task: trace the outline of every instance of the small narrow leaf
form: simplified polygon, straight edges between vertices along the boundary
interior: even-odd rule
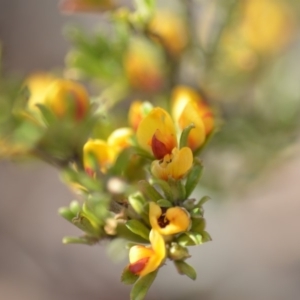
[[[119,154],[113,166],[109,171],[110,174],[114,176],[121,176],[128,166],[129,162],[130,164],[130,159],[132,155],[133,151],[133,149],[131,148],[126,148]]]
[[[168,181],[169,184],[171,188],[173,194],[174,202],[181,202],[185,200],[186,198],[186,192],[185,187],[182,181],[180,180],[174,180],[173,178],[169,178]]]
[[[163,199],[159,200],[158,199],[157,204],[161,207],[168,207],[166,208],[171,207],[173,206],[172,203],[167,200]]]
[[[192,280],[196,280],[197,275],[195,269],[188,264],[184,261],[174,261],[174,263],[179,274],[185,275],[192,279]]]
[[[173,202],[174,199],[172,191],[170,185],[165,180],[157,179],[152,178],[150,181],[152,185],[156,185],[157,184],[160,188],[164,194],[165,198],[170,201]]]
[[[187,177],[186,186],[185,184],[186,192],[186,198],[188,198],[194,190],[197,185],[199,182],[202,174],[203,168],[203,166],[198,162],[196,162],[193,166]]]
[[[137,220],[130,220],[126,222],[126,227],[134,233],[138,235],[147,240],[149,239],[149,237],[150,229],[145,226],[144,224]]]
[[[203,244],[205,242],[212,241],[212,239],[210,235],[207,231],[203,231],[202,234],[202,238]]]
[[[67,207],[61,207],[58,211],[59,215],[63,217],[65,219],[72,223],[72,221],[76,215],[77,214],[75,214]]]
[[[130,296],[130,300],[143,300],[145,297],[149,289],[157,276],[158,270],[155,271],[150,273],[145,276],[141,277],[134,285],[131,291]]]
[[[80,244],[93,245],[98,242],[98,239],[96,239],[91,237],[85,236],[87,237],[64,237],[62,241],[63,244]]]
[[[191,129],[195,128],[195,126],[192,122],[190,125],[184,128],[181,134],[180,139],[180,149],[187,146],[188,144],[188,137],[191,130]]]
[[[186,232],[185,234],[196,244],[194,245],[199,245],[203,243],[202,239],[202,235],[198,233],[194,232]]]
[[[121,238],[125,239],[132,242],[139,243],[148,243],[149,241],[149,237],[146,238],[148,239],[145,239],[138,235],[134,233],[123,223],[118,223],[116,230],[116,235]]]
[[[144,206],[146,203],[146,201],[143,196],[140,192],[136,192],[138,193],[133,194],[128,197],[128,200],[134,211],[138,214],[142,214],[144,210]]]
[[[121,282],[125,284],[125,285],[129,285],[133,284],[138,280],[139,276],[134,274],[129,270],[128,266],[126,266],[121,276]]]
[[[192,218],[192,224],[191,231],[194,232],[202,234],[203,230],[204,231],[206,224],[206,223],[205,219],[201,217],[202,218]]]
[[[150,185],[150,183],[145,180],[141,180],[138,184],[140,190],[145,196],[147,198],[151,201],[157,202],[158,200],[163,199],[163,197],[154,187]]]
[[[81,211],[81,207],[78,201],[77,200],[73,200],[70,204],[69,206],[71,211],[74,215],[75,216]]]
[[[198,206],[202,206],[208,201],[211,199],[209,196],[205,196],[201,198],[198,203]]]
[[[58,121],[57,117],[55,115],[49,108],[42,104],[36,104],[37,108],[38,107],[42,114],[44,121],[47,125],[50,125]]]
[[[190,238],[190,237],[185,234],[181,234],[177,239],[177,243],[182,246],[184,247],[187,246],[194,246],[195,244]]]

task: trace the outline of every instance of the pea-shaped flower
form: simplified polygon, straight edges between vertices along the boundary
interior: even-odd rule
[[[184,208],[178,206],[169,208],[162,208],[154,202],[150,202],[149,207],[149,220],[151,225],[153,229],[157,231],[163,235],[168,235],[180,233],[188,230],[191,222],[189,214]]]
[[[129,254],[129,258],[130,264],[128,268],[132,273],[140,276],[144,276],[156,270],[162,263],[166,256],[166,250],[165,243],[164,239],[159,232],[155,230],[151,230],[149,237],[151,245],[150,247],[145,246],[141,245],[136,245],[130,248]]]
[[[70,80],[58,79],[48,74],[39,73],[41,74],[35,74],[28,78],[25,83],[29,89],[30,95],[28,102],[28,108],[34,112],[39,112],[37,104],[41,104],[44,105],[50,109],[58,118],[62,118],[68,115],[78,121],[82,120],[86,115],[89,109],[90,103],[88,94],[84,87],[78,83]]]
[[[107,168],[113,164],[116,158],[121,151],[126,148],[130,146],[130,140],[133,133],[132,129],[128,128],[119,128],[111,133],[107,140],[107,141],[99,139],[89,139],[84,146],[83,151],[84,156],[83,157],[84,168],[88,174],[93,175],[95,171],[95,167],[98,167],[102,172],[106,172]],[[94,165],[96,161],[97,166]]]
[[[190,132],[188,139],[188,146],[194,150],[198,148],[203,144],[205,140],[207,135],[213,130],[214,126],[214,119],[213,114],[210,108],[203,101],[198,93],[194,90],[186,86],[178,86],[173,90],[172,97],[172,114],[174,119],[178,124],[179,128],[182,130],[186,127],[193,123],[195,127]]]
[[[157,160],[152,163],[151,170],[155,177],[166,180],[170,177],[174,179],[180,179],[191,169],[193,162],[193,155],[191,149],[187,147],[184,147],[180,149],[177,148],[177,140],[175,126],[171,117],[163,108],[155,107],[140,123],[137,132],[137,139],[140,146],[149,152],[152,153]]]

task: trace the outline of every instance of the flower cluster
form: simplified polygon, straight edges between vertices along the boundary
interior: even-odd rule
[[[129,255],[130,264],[125,269],[122,280],[126,282],[128,276],[133,276],[141,278],[151,274],[159,268],[168,257],[174,262],[180,273],[184,273],[192,278],[195,278],[194,270],[184,262],[189,256],[186,246],[200,244],[210,239],[205,229],[202,206],[204,202],[189,197],[197,184],[201,175],[202,168],[201,164],[196,157],[214,129],[214,117],[211,109],[204,101],[197,91],[187,86],[178,86],[171,92],[171,113],[160,107],[154,107],[148,102],[135,101],[131,104],[128,116],[130,127],[119,128],[112,132],[106,140],[94,138],[87,140],[83,148],[83,162],[85,171],[88,176],[95,177],[99,171],[104,176],[109,176],[126,149],[132,149],[132,154],[127,158],[129,165],[135,157],[146,158],[141,167],[146,167],[150,172],[143,177],[139,178],[138,187],[140,191],[128,195],[126,205],[122,205],[121,211],[115,214],[116,226],[123,224],[134,234],[144,239],[144,243],[135,245],[130,248]]]

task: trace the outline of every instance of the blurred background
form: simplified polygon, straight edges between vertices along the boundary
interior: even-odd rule
[[[213,242],[191,249],[191,264],[196,268],[198,275],[196,283],[175,273],[171,264],[161,270],[146,299],[269,300],[297,300],[300,294],[300,237],[299,233],[300,193],[299,185],[300,171],[299,143],[300,79],[300,40],[296,15],[288,18],[292,23],[280,33],[280,39],[275,35],[277,43],[282,40],[283,47],[272,61],[267,62],[270,52],[263,53],[267,47],[274,49],[274,45],[258,46],[257,52],[248,48],[244,51],[244,43],[234,40],[240,33],[232,33],[230,28],[236,28],[233,23],[224,36],[224,48],[221,41],[216,56],[220,63],[215,67],[200,69],[200,73],[209,70],[210,76],[205,76],[204,92],[214,103],[221,98],[225,101],[218,106],[223,119],[223,128],[206,151],[204,187],[198,192],[211,195],[213,200],[206,205],[206,217]],[[62,246],[61,239],[66,235],[78,235],[77,229],[57,215],[57,209],[68,204],[75,196],[60,182],[58,172],[47,164],[17,163],[2,161],[0,165],[0,284],[1,298],[14,300],[81,299],[128,299],[129,288],[120,283],[119,276],[127,261],[113,263],[104,245],[90,247],[78,245]],[[70,47],[62,33],[64,26],[70,23],[80,24],[87,29],[98,27],[103,20],[97,14],[63,15],[59,12],[57,1],[19,0],[0,0],[0,38],[2,45],[4,70],[20,77],[34,71],[47,71],[63,67],[66,53]],[[205,41],[207,34],[203,33],[204,24],[223,20],[222,7],[208,5],[208,1],[197,1],[199,38]],[[290,11],[297,12],[297,2],[289,1]],[[230,56],[227,60],[220,60],[225,52]],[[275,24],[281,18],[275,14]],[[186,74],[193,74],[193,70],[187,69]],[[230,44],[235,52],[231,49],[225,49]],[[216,7],[218,18],[214,19]],[[233,47],[236,42],[240,46]],[[262,40],[268,39],[261,35]]]

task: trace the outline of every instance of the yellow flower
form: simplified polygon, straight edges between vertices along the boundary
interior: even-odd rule
[[[30,94],[27,105],[30,111],[39,112],[37,105],[42,104],[46,106],[57,116],[61,118],[69,114],[73,116],[78,121],[84,118],[89,109],[89,97],[84,87],[77,83],[69,80],[62,79],[58,79],[49,74],[43,73],[37,73],[29,77],[25,82],[29,90]]]
[[[30,110],[38,110],[37,104],[44,104],[45,100],[45,96],[47,91],[47,89],[52,82],[56,80],[56,78],[49,74],[45,73],[35,73],[28,77],[24,84],[28,87],[30,94],[27,105]]]
[[[132,130],[137,131],[137,129],[140,123],[143,119],[153,108],[150,102],[134,101],[130,106],[129,112],[128,115],[128,119],[130,126],[134,129]]]
[[[233,67],[246,71],[251,71],[256,68],[261,59],[266,59],[271,55],[276,54],[286,46],[291,40],[295,25],[295,17],[290,7],[283,0],[247,0],[240,1],[239,16],[235,22],[225,30],[221,40],[220,46],[222,59],[219,67],[223,68],[225,72],[231,71]]]
[[[131,138],[133,135],[133,131],[131,128],[123,127],[125,128],[121,128],[117,129],[111,133],[107,140],[107,142],[108,146],[112,148],[117,156],[117,154],[118,154],[124,149],[130,146],[131,144]]]
[[[84,145],[83,152],[83,158],[84,168],[86,172],[90,175],[93,175],[95,170],[94,162],[96,161],[101,172],[105,172],[108,166],[113,163],[114,154],[112,150],[108,145],[106,141],[98,139],[91,139],[87,141],[88,142]]]
[[[128,80],[132,87],[136,89],[141,90],[148,92],[154,92],[162,88],[164,82],[163,63],[164,65],[163,59],[160,52],[148,42],[141,39],[133,39],[128,50],[125,54],[124,61],[124,67]]]
[[[203,144],[205,140],[207,135],[213,130],[214,126],[214,119],[213,114],[209,107],[204,103],[200,95],[193,89],[186,86],[178,86],[173,90],[172,97],[172,114],[174,119],[178,124],[181,131],[192,123],[196,126],[190,132],[188,139],[188,146],[193,150],[197,149]]]
[[[83,161],[85,170],[88,174],[93,175],[95,170],[93,169],[95,168],[94,163],[96,162],[101,172],[106,172],[107,168],[111,166],[114,162],[119,153],[124,149],[130,146],[130,140],[133,134],[132,129],[128,128],[119,128],[111,133],[107,140],[107,141],[99,139],[92,139],[88,140],[84,146],[83,151]]]
[[[162,263],[166,256],[166,249],[164,240],[160,233],[155,230],[151,230],[149,237],[151,245],[151,247],[147,247],[142,245],[136,245],[130,248],[129,254],[129,258],[130,264],[128,268],[132,273],[140,276],[144,276],[156,270]]]
[[[176,132],[175,127],[170,115],[164,110],[162,108],[156,107],[140,122],[137,132],[137,138],[140,146],[146,150],[151,153],[152,152],[156,158],[160,159],[164,157],[164,155],[168,154],[172,152],[173,148],[177,147]]]
[[[157,40],[158,42],[162,42],[163,45],[172,55],[177,56],[182,52],[187,43],[187,38],[188,34],[187,31],[186,26],[182,18],[178,15],[169,11],[158,11],[154,16],[149,25],[149,32],[153,35],[153,39]]]
[[[55,114],[59,117],[63,117],[71,113],[76,120],[80,120],[84,118],[89,108],[89,98],[87,92],[83,86],[77,83],[70,80],[61,79],[57,79],[48,86],[45,96],[45,102]]]
[[[290,37],[291,29],[291,21],[293,18],[290,11],[283,1],[277,0],[247,0],[243,5],[243,20],[240,29],[241,35],[249,45],[249,46],[262,53],[267,53],[275,50],[285,45]]]
[[[164,110],[162,108],[156,107],[140,122],[137,132],[137,139],[140,146],[154,155],[157,160],[153,161],[151,168],[152,174],[158,178],[166,180],[170,177],[176,179],[180,179],[191,169],[193,162],[193,154],[190,148],[186,147],[178,150],[177,145],[176,130],[170,115]]]
[[[174,179],[180,179],[188,172],[191,167],[193,163],[193,154],[191,149],[187,147],[180,148],[182,149],[174,148],[171,154],[167,154],[160,160],[156,160],[152,162],[151,167],[151,171],[154,176],[161,179],[166,180],[170,177]]]
[[[191,221],[188,212],[184,208],[180,207],[162,208],[155,203],[150,201],[149,214],[149,220],[153,230],[157,231],[163,235],[168,235],[175,234],[186,231],[189,229]]]

